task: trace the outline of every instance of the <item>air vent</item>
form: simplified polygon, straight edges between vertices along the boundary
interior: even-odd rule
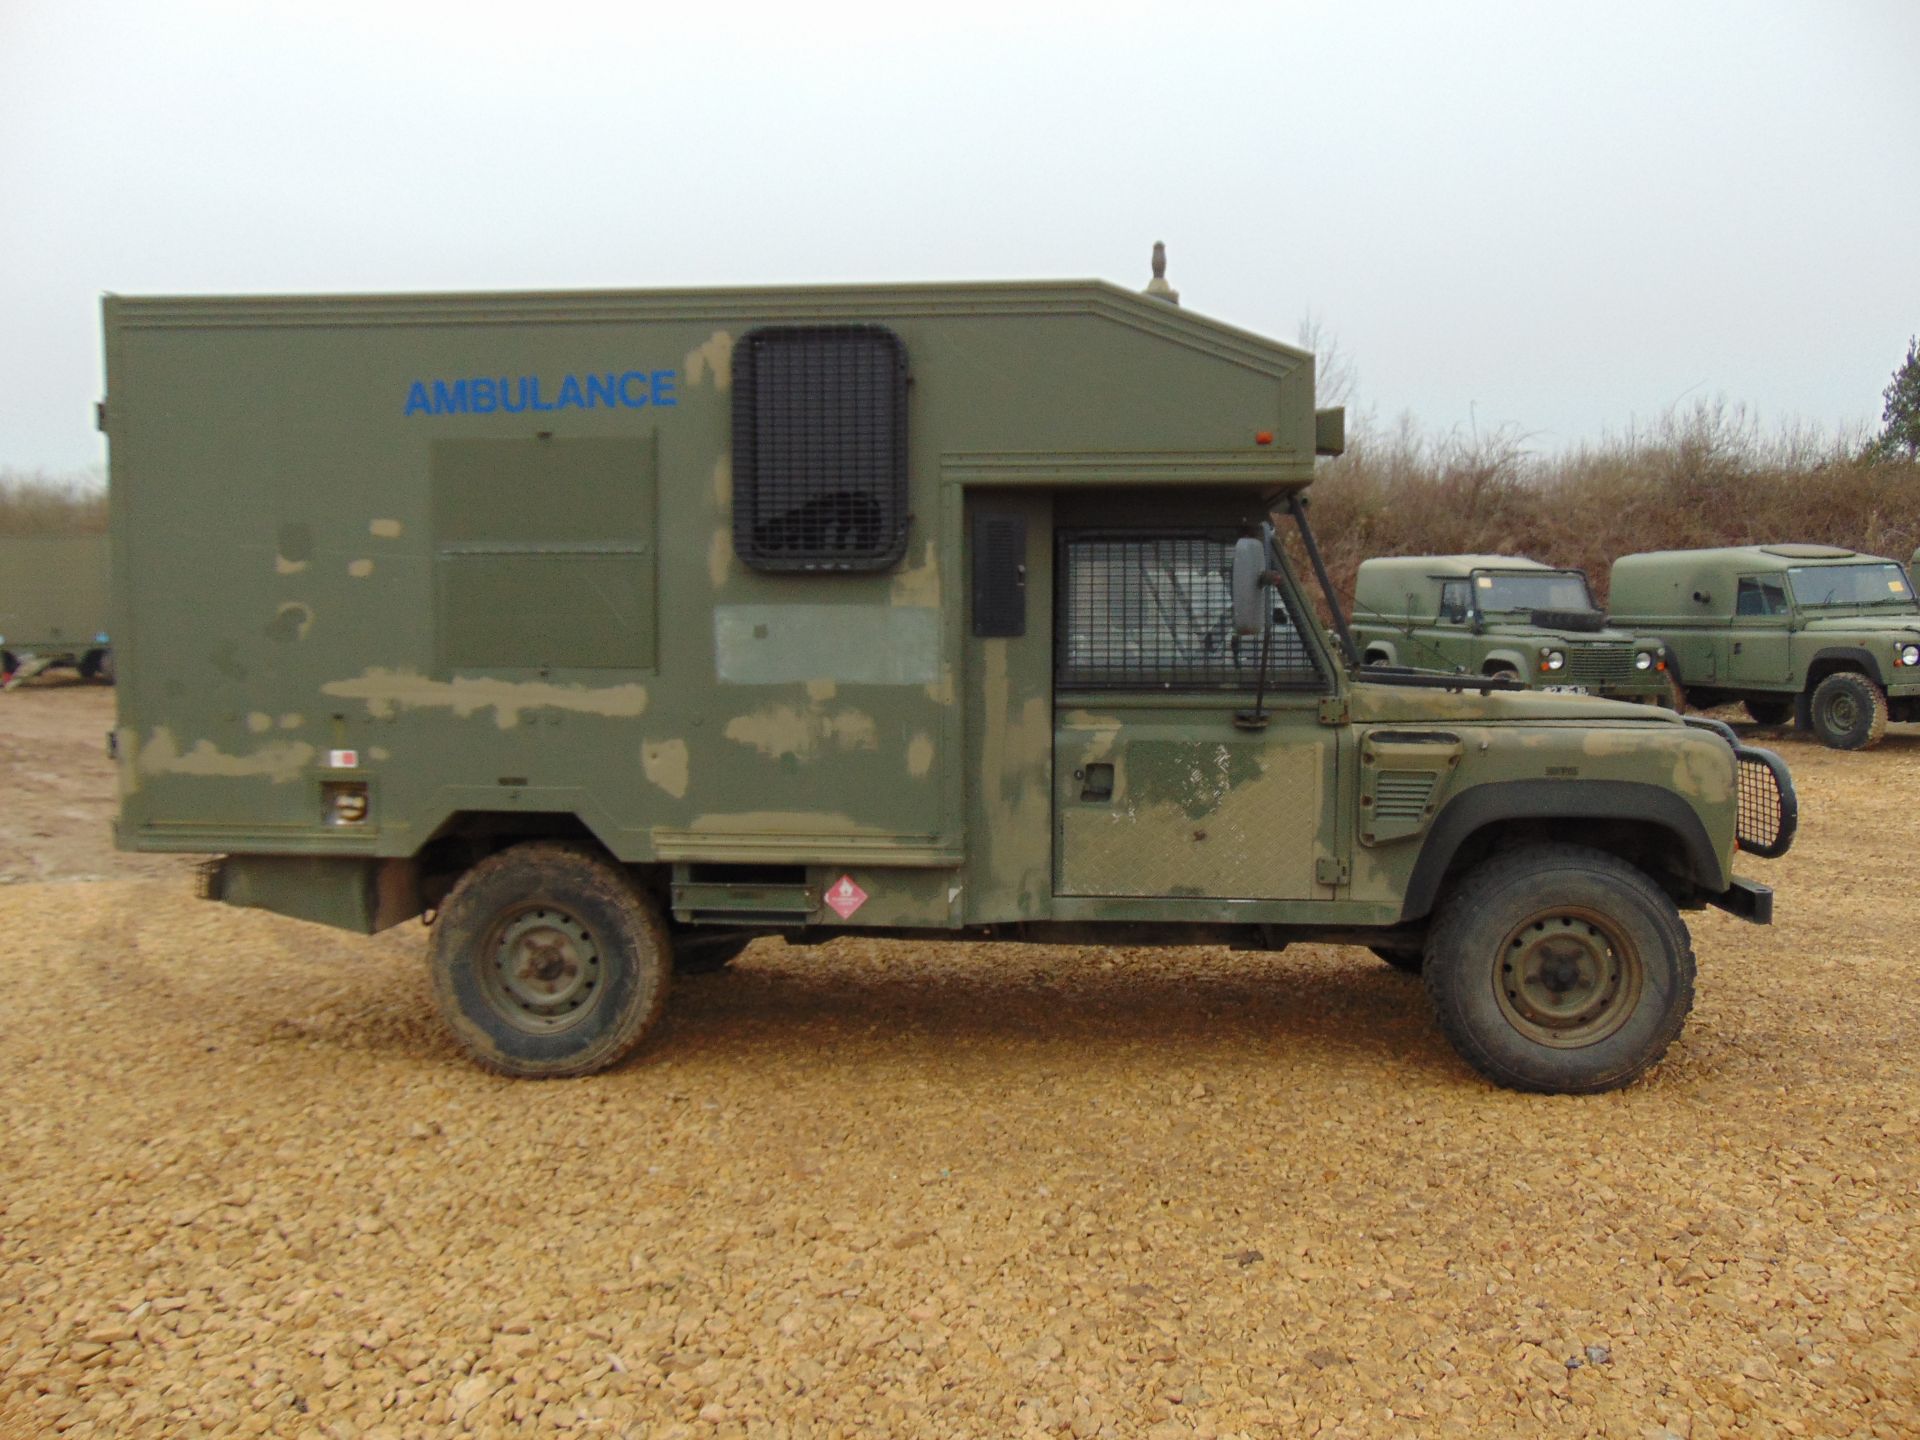
[[[1373,816],[1376,826],[1382,823],[1415,824],[1422,819],[1438,778],[1436,773],[1429,771],[1392,771],[1381,773],[1375,782]]]

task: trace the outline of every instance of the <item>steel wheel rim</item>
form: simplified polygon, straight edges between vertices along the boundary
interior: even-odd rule
[[[1829,727],[1838,731],[1851,730],[1858,720],[1857,709],[1852,695],[1844,690],[1838,690],[1829,696],[1826,708]]]
[[[1645,965],[1638,949],[1615,920],[1583,907],[1557,907],[1534,914],[1511,929],[1500,945],[1493,976],[1494,995],[1504,1015],[1513,1027],[1532,1041],[1554,1048],[1581,1048],[1601,1042],[1622,1029],[1637,1008],[1645,980]]]
[[[492,1010],[511,1025],[532,1033],[549,1033],[570,1027],[590,1008],[601,988],[603,967],[601,949],[588,925],[565,909],[547,902],[519,907],[494,923],[481,950],[480,987]]]

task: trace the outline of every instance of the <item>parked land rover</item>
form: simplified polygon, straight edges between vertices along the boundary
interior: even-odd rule
[[[1528,558],[1490,554],[1373,558],[1360,564],[1354,591],[1353,633],[1366,665],[1407,665],[1479,675],[1508,675],[1535,689],[1582,692],[1635,701],[1667,701],[1669,690],[1663,645],[1611,626],[1595,603],[1583,572],[1550,567]]]
[[[516,1076],[571,1076],[613,1065],[653,1033],[676,974],[717,969],[756,936],[807,946],[842,936],[1277,949],[1301,940],[1360,945],[1420,970],[1447,1037],[1487,1077],[1521,1089],[1593,1092],[1628,1083],[1665,1052],[1692,1004],[1695,959],[1682,911],[1710,905],[1765,923],[1773,895],[1734,866],[1787,848],[1796,816],[1786,767],[1717,726],[1588,696],[1531,694],[1512,678],[1363,669],[1342,620],[1323,626],[1274,530],[1293,533],[1323,594],[1332,592],[1305,517],[1316,454],[1339,449],[1340,412],[1314,409],[1312,356],[1144,295],[1077,282],[500,295],[107,299],[111,496],[122,657],[117,726],[122,846],[218,855],[202,875],[209,898],[370,933],[424,916],[434,995],[450,1031],[479,1063]]]
[[[1835,749],[1861,749],[1880,743],[1888,721],[1920,720],[1920,613],[1909,574],[1896,560],[1823,545],[1776,545],[1653,552],[1621,557],[1611,568],[1612,613],[1623,622],[1662,638],[1686,702],[1704,709],[1738,702],[1761,724],[1780,724],[1791,718]]]

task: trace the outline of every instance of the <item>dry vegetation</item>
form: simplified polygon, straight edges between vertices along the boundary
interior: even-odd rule
[[[107,527],[107,507],[104,477],[99,471],[57,475],[41,471],[24,471],[0,468],[0,536],[104,532]]]
[[[1346,456],[1325,464],[1314,488],[1314,523],[1337,585],[1350,594],[1354,570],[1363,559],[1379,555],[1510,552],[1586,570],[1603,605],[1609,566],[1619,556],[1640,550],[1786,541],[1827,542],[1904,560],[1920,542],[1920,462],[1866,459],[1861,446],[1803,430],[1766,435],[1747,411],[1712,401],[1668,417],[1653,428],[1547,457],[1531,454],[1522,438],[1508,431],[1480,438],[1423,436],[1409,425],[1389,432],[1362,426]]]

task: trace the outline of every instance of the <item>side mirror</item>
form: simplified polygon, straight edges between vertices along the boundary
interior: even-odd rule
[[[1264,538],[1245,537],[1237,541],[1233,554],[1231,582],[1233,627],[1238,636],[1253,636],[1263,634],[1271,622],[1271,610],[1264,595],[1268,570],[1268,544]]]

